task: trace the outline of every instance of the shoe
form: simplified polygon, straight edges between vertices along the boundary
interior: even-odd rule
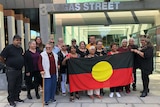
[[[62,96],[66,96],[66,93],[62,93]]]
[[[79,101],[80,97],[77,93],[75,96]]]
[[[99,95],[96,95],[97,98],[101,99],[103,98]]]
[[[70,102],[73,102],[74,101],[74,97],[72,95],[70,98]]]
[[[24,103],[24,100],[18,99],[15,100],[15,101],[20,103]]]
[[[146,97],[147,95],[148,94],[144,92],[139,96],[142,97]]]
[[[133,87],[133,91],[137,91],[136,87]]]
[[[145,90],[141,91],[139,92],[141,93],[145,92],[143,91]],[[148,94],[150,90],[148,88]]]
[[[130,92],[130,90],[126,90],[126,93],[129,94]]]
[[[36,94],[36,98],[39,99],[40,99],[40,95],[38,94]]]
[[[94,99],[94,96],[93,95],[89,95],[90,99]]]
[[[45,102],[44,105],[49,105],[49,103],[47,102]]]
[[[32,98],[31,94],[27,94],[27,98],[29,99],[33,99]]]
[[[16,103],[12,102],[9,102],[10,107],[16,107]]]
[[[51,102],[53,103],[57,103],[55,102],[57,101],[52,99]]]
[[[116,92],[116,95],[119,99],[121,96],[119,92]]]
[[[114,94],[112,91],[109,95],[110,98],[113,98]]]

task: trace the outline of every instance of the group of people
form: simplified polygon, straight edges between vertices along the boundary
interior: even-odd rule
[[[122,40],[121,46],[119,46],[115,43],[110,44],[110,51],[106,51],[105,47],[103,46],[103,42],[100,40],[96,40],[95,36],[90,36],[89,40],[89,44],[87,44],[83,41],[79,42],[79,47],[76,42],[76,39],[72,39],[71,46],[65,44],[62,38],[57,39],[59,44],[55,45],[54,39],[51,38],[44,46],[40,37],[36,37],[35,40],[32,40],[28,43],[29,47],[24,53],[21,47],[21,38],[18,34],[13,37],[13,44],[6,46],[2,51],[0,55],[0,61],[5,63],[8,68],[6,71],[6,73],[8,84],[8,101],[11,106],[15,107],[17,102],[25,102],[19,98],[20,94],[22,81],[22,69],[25,65],[25,80],[27,88],[27,98],[32,100],[31,89],[35,88],[35,95],[37,99],[40,99],[39,91],[39,87],[44,88],[44,101],[46,106],[51,102],[55,102],[55,96],[56,90],[61,90],[62,95],[66,97],[67,91],[69,88],[69,84],[67,90],[66,86],[69,82],[67,67],[67,63],[68,59],[73,58],[88,58],[101,56],[106,55],[111,55],[120,53],[130,51],[134,53],[134,63],[133,70],[134,80],[132,85],[133,87],[133,91],[136,91],[136,70],[137,68],[141,69],[143,86],[141,97],[146,97],[150,89],[148,88],[149,82],[149,76],[153,70],[153,47],[148,38],[143,36],[140,40],[141,42],[141,47],[138,48],[138,46],[134,44],[134,39],[132,38],[129,39],[129,43],[126,38]],[[113,97],[115,92],[117,97],[121,97],[120,92],[125,88],[126,93],[130,93],[130,84],[123,86],[111,87],[109,97]],[[105,94],[104,93],[103,89],[96,89],[92,90],[87,90],[87,93],[90,98],[93,99],[96,97],[100,99],[102,98],[101,94]],[[70,101],[74,101],[74,97],[80,99],[79,92],[70,93]],[[56,81],[60,81],[60,85],[56,83],[59,83]],[[61,87],[57,88],[57,84]]]

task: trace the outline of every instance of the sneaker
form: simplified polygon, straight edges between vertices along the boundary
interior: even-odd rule
[[[24,103],[24,100],[18,99],[14,101],[21,103]]]
[[[16,107],[16,104],[13,102],[9,102],[10,107]]]
[[[66,93],[62,93],[62,96],[66,96]]]
[[[119,99],[121,96],[119,92],[116,92],[116,95]]]
[[[113,98],[114,94],[112,91],[109,95],[110,98]]]
[[[49,103],[47,102],[45,102],[44,105],[49,105]]]

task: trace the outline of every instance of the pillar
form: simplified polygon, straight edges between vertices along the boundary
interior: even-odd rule
[[[21,36],[22,40],[21,38],[21,45],[24,51],[25,48],[24,45],[24,32],[23,19],[23,15],[21,14],[17,14],[15,15],[17,26],[17,34]]]
[[[1,51],[5,46],[5,41],[4,28],[4,16],[3,9],[3,5],[0,4],[0,42],[1,40],[0,45],[0,53]]]
[[[31,39],[30,28],[30,19],[28,18],[24,18],[24,24],[25,34],[24,39],[25,37],[25,45],[26,49],[30,48],[28,47],[28,43]]]
[[[13,38],[13,37],[15,34],[15,14],[13,10],[4,10],[4,14],[7,18],[7,22],[8,34],[8,43],[11,44],[12,44]]]
[[[56,26],[55,30],[56,28],[55,36],[55,40],[57,43],[58,39],[59,38],[63,38],[64,37],[63,34],[64,36],[63,31],[62,20],[61,19],[57,19],[56,22]]]
[[[155,26],[156,26],[160,25],[160,14],[159,14],[155,16]]]
[[[42,39],[42,41],[45,45],[48,41],[51,33],[50,28],[50,16],[47,11],[47,8],[45,4],[41,4],[39,5],[39,9],[40,23],[40,35]]]

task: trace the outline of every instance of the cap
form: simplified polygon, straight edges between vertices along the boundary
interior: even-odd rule
[[[18,35],[14,35],[13,40],[17,39],[21,39],[22,38]]]

